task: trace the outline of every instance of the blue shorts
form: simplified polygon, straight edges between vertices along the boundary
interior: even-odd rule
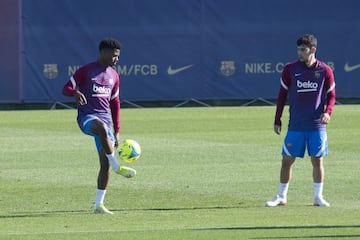
[[[115,138],[113,132],[113,126],[111,120],[106,118],[101,117],[101,115],[94,114],[90,114],[82,116],[78,116],[78,124],[83,133],[94,137],[96,148],[99,153],[102,149],[99,136],[90,131],[91,122],[95,120],[96,119],[98,119],[102,121],[107,125],[108,131],[108,135],[113,144],[115,143]]]
[[[321,130],[317,131],[288,131],[283,144],[282,150],[282,154],[285,155],[304,158],[305,149],[307,148],[309,156],[314,157],[319,157],[324,156],[328,154],[328,147],[327,134],[325,130]]]

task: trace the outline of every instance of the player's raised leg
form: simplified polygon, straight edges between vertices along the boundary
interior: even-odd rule
[[[108,127],[102,120],[98,119],[94,119],[91,123],[90,128],[91,132],[97,135],[99,137],[95,137],[98,142],[97,143],[98,150],[103,150],[105,155],[109,162],[112,169],[117,173],[127,178],[130,178],[135,176],[136,174],[136,170],[128,167],[122,166],[119,163],[115,155],[115,151],[113,147],[114,145],[113,140],[114,142],[114,137],[111,131]]]

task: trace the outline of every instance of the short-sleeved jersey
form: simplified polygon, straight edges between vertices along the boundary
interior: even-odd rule
[[[298,61],[288,64],[284,68],[281,80],[281,87],[288,92],[290,116],[288,130],[305,131],[323,129],[325,128],[325,124],[320,124],[320,117],[323,112],[324,114],[327,98],[327,96],[333,96],[334,99],[330,100],[332,105],[335,103],[335,83],[333,73],[330,67],[321,61],[317,60],[313,68],[308,68],[305,63]],[[332,106],[328,108],[331,113]],[[334,93],[329,95],[330,92]]]
[[[78,107],[79,114],[86,115],[84,114],[103,113],[111,113],[110,105],[110,101],[115,98],[119,96],[119,75],[111,66],[105,67],[96,62],[94,62],[83,66],[77,70],[70,80],[73,86],[72,87],[73,89],[77,89],[84,94],[87,100],[87,104]]]

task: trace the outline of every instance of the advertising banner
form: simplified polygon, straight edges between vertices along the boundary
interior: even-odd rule
[[[22,13],[22,97],[24,102],[64,102],[72,100],[61,95],[62,86],[74,73],[79,66],[98,59],[98,42],[105,37],[117,38],[123,45],[119,63],[116,67],[121,79],[121,99],[131,101],[184,100],[191,99],[205,100],[212,99],[254,99],[258,98],[275,99],[277,95],[281,73],[285,64],[297,59],[296,41],[299,36],[308,33],[315,34],[318,38],[317,58],[327,63],[333,68],[337,85],[337,96],[344,98],[360,97],[360,59],[357,48],[360,41],[360,16],[358,12],[360,2],[355,0],[343,2],[335,1],[302,1],[300,6],[298,2],[281,0],[275,1],[260,0],[256,1],[219,0],[108,0],[100,1],[78,0],[22,0]],[[311,6],[305,10],[302,6]]]

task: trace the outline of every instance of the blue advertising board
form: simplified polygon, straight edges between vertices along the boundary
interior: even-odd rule
[[[200,100],[217,99],[253,99],[257,98],[276,99],[281,73],[286,63],[296,60],[296,39],[306,33],[315,34],[318,38],[317,58],[327,63],[333,68],[337,85],[337,96],[343,98],[360,97],[360,59],[357,48],[360,41],[360,16],[358,12],[360,1],[350,0],[345,2],[335,1],[317,1],[305,0],[301,2],[302,6],[309,6],[306,10],[295,1],[278,0],[274,1],[261,0],[253,1],[223,0],[106,0],[102,1],[84,0],[46,0],[22,0],[22,48],[21,52],[22,98],[23,102],[66,102],[72,100],[61,95],[61,88],[79,66],[95,60],[98,56],[98,44],[101,39],[107,37],[117,38],[123,45],[119,63],[115,68],[119,72],[121,80],[121,99],[131,101],[177,100],[196,99]]]

